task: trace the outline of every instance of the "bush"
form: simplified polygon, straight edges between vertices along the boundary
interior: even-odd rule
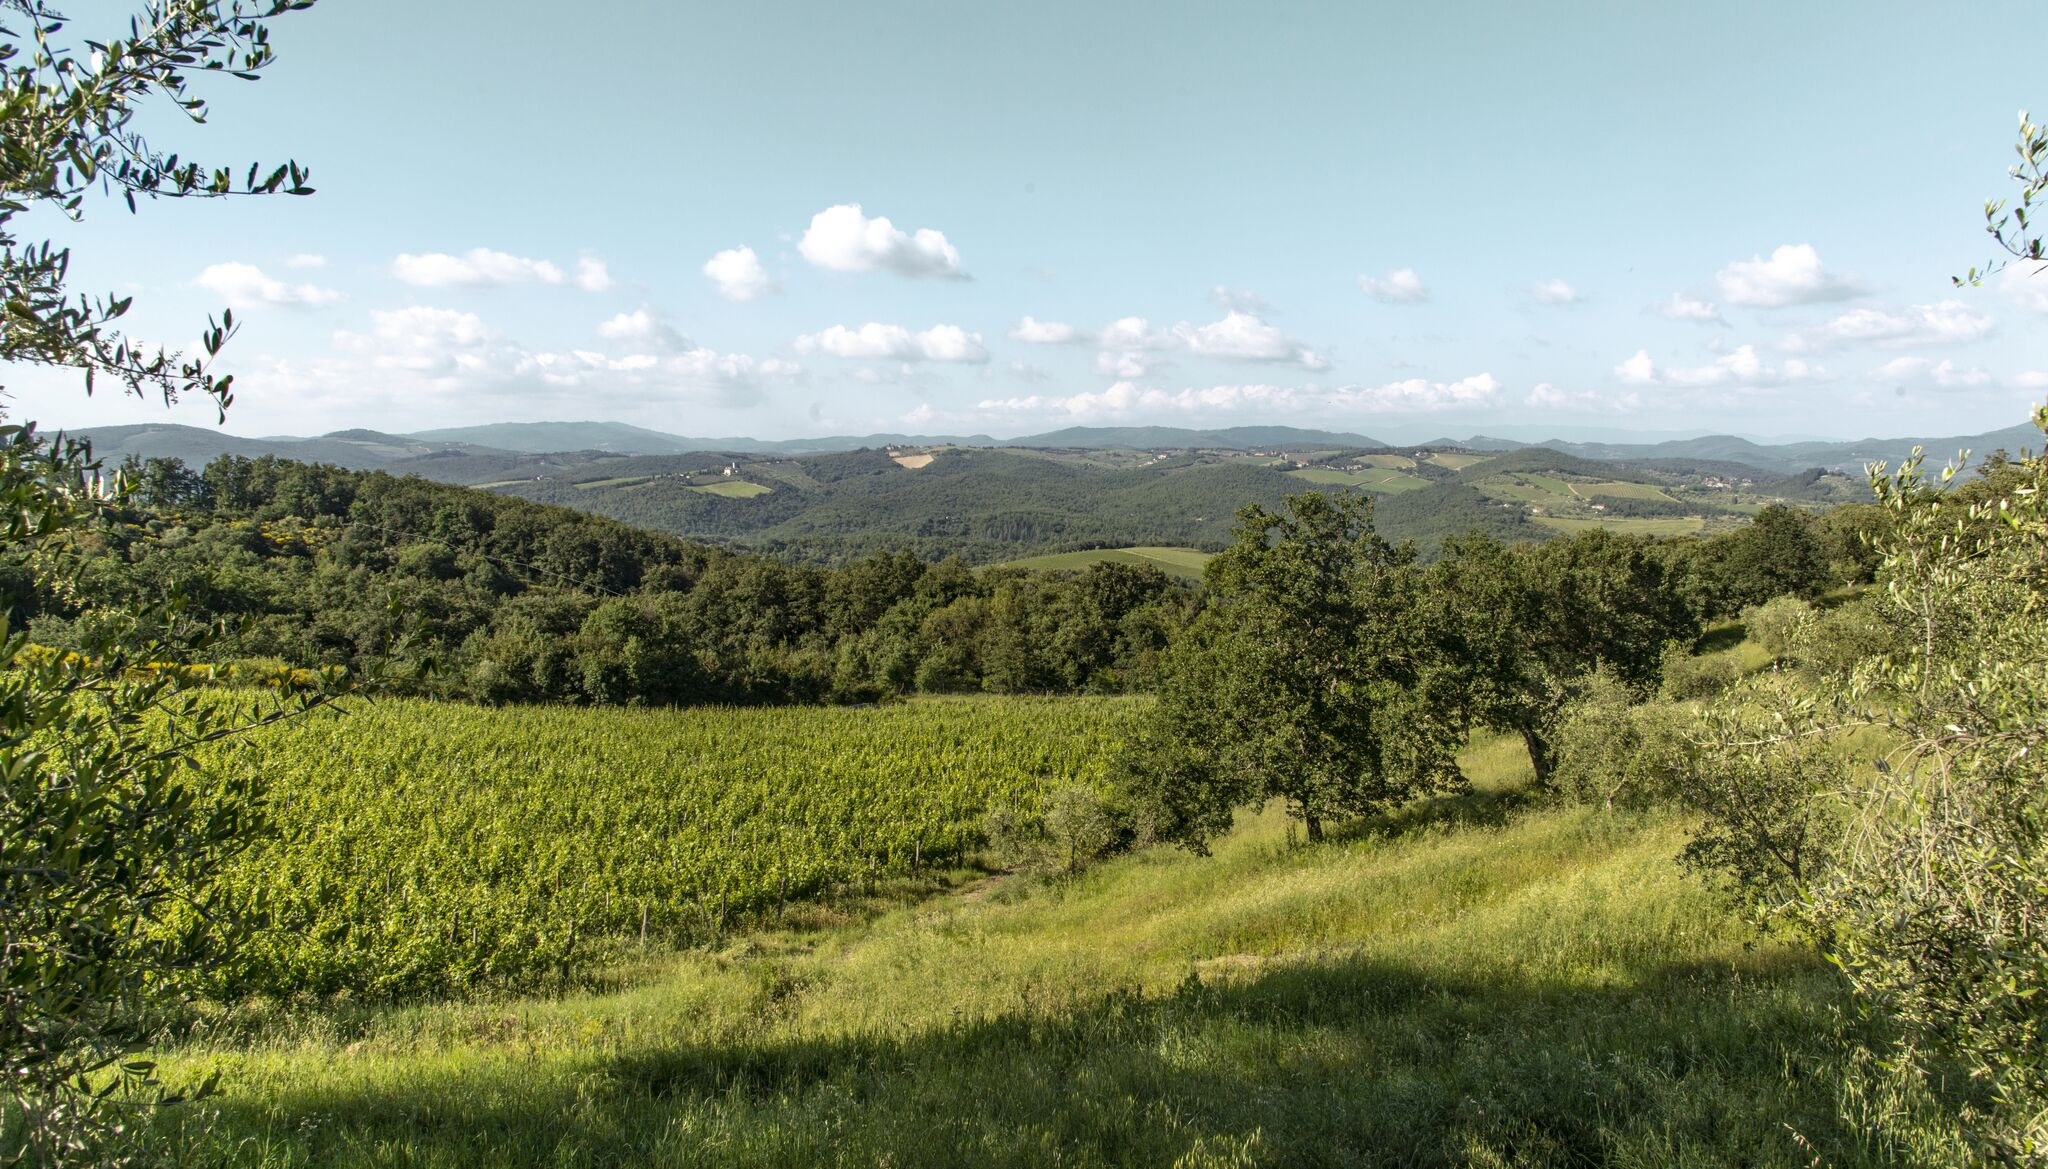
[[[1660,696],[1668,701],[1681,701],[1714,697],[1732,686],[1742,677],[1741,667],[1730,655],[1718,653],[1694,657],[1682,647],[1674,646],[1665,655]]]
[[[1683,857],[1690,867],[1725,877],[1731,891],[1763,921],[1782,920],[1815,877],[1826,869],[1842,835],[1841,795],[1850,789],[1849,757],[1845,745],[1812,729],[1835,721],[1818,715],[1815,701],[1794,676],[1774,673],[1755,677],[1727,694],[1704,713],[1700,747],[1673,792],[1681,802],[1703,814]]]
[[[1902,647],[1902,628],[1897,620],[1878,611],[1870,598],[1862,598],[1821,613],[1804,629],[1795,654],[1810,669],[1823,674],[1846,675],[1861,663],[1890,655]]]
[[[1635,704],[1635,694],[1608,674],[1596,674],[1584,694],[1566,709],[1556,736],[1557,759],[1552,786],[1567,797],[1608,808],[1645,806],[1668,796],[1681,781],[1694,750],[1686,734],[1696,721],[1690,711],[1670,703]]]
[[[1808,621],[1786,605],[1774,614],[1824,670],[1795,690],[1793,674],[1762,678],[1710,712],[1710,741],[1688,785],[1688,797],[1705,815],[1687,858],[1726,876],[1764,916],[1799,927],[1896,1038],[1889,1052],[1872,1061],[1933,1084],[1961,1071],[1974,1099],[1959,1115],[1985,1164],[2048,1165],[2048,763],[2048,619],[2048,459],[2036,454],[1968,486],[1924,481],[1917,456],[1894,476],[1872,478],[1886,517],[1877,585],[1866,604]],[[1874,746],[1890,749],[1869,766],[1852,768],[1851,759]],[[2048,406],[2034,420],[2048,431]]]
[[[1042,812],[1032,812],[1014,802],[998,806],[987,815],[984,829],[992,862],[1006,869],[1031,872],[1071,874],[1131,842],[1133,835],[1128,810],[1090,787],[1073,783],[1053,793]]]
[[[1794,596],[1782,596],[1761,604],[1745,608],[1740,615],[1750,637],[1765,649],[1775,661],[1795,661],[1816,619],[1816,610],[1810,602]]]

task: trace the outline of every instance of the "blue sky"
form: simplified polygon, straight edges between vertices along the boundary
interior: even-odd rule
[[[108,201],[53,237],[74,244],[77,285],[135,293],[134,335],[179,346],[226,303],[246,322],[226,361],[240,392],[225,429],[248,434],[411,429],[500,420],[611,418],[687,434],[771,437],[885,430],[1008,436],[1079,424],[1284,424],[1352,429],[1402,442],[1434,435],[1713,431],[1838,437],[1980,430],[2019,422],[2048,388],[2048,275],[1954,291],[1947,278],[1989,256],[1979,208],[2004,194],[2017,110],[2048,105],[2035,71],[1995,64],[2048,30],[2040,5],[1652,4],[673,4],[618,0],[568,23],[560,6],[330,0],[276,25],[280,62],[262,83],[218,85],[209,126],[165,128],[165,142],[209,161],[296,158],[314,168],[315,197],[149,206],[133,218]],[[71,374],[7,369],[12,414],[64,426],[164,420],[213,425],[212,410],[86,397]],[[107,0],[70,7],[80,36],[123,11]]]

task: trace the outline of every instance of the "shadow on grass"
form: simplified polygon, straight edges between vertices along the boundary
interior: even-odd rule
[[[1527,807],[1539,797],[1527,787],[1490,790],[1471,788],[1457,792],[1419,798],[1383,813],[1333,825],[1326,833],[1332,842],[1402,836],[1433,828],[1498,828],[1505,825],[1517,810]]]
[[[1694,645],[1694,654],[1701,655],[1732,649],[1746,640],[1748,635],[1746,625],[1738,621],[1729,621],[1710,627],[1701,634]]]
[[[1159,995],[1127,989],[1051,1007],[953,1021],[906,1034],[743,1038],[547,1064],[513,1053],[468,1067],[393,1074],[365,1089],[307,1087],[263,1101],[229,1099],[220,1134],[237,1164],[500,1166],[537,1165],[1399,1165],[1808,1164],[1807,1139],[1838,1167],[1886,1163],[1893,1155],[1836,1119],[1840,1035],[1828,977],[1818,972],[1702,967],[1653,971],[1628,987],[1559,989],[1528,980],[1429,976],[1386,962],[1343,960],[1242,966]]]

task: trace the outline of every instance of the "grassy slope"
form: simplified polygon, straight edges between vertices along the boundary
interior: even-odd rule
[[[690,490],[721,497],[740,499],[748,499],[769,493],[773,489],[760,484],[744,481],[724,481],[690,487]]]
[[[1840,1166],[1924,1159],[1926,1152],[1886,1148],[1838,1118],[1832,980],[1790,951],[1756,941],[1672,863],[1683,825],[1572,808],[1525,807],[1490,791],[1520,782],[1518,753],[1496,740],[1467,757],[1481,792],[1432,804],[1342,843],[1293,849],[1277,816],[1251,817],[1207,859],[1159,848],[1109,862],[1069,883],[983,882],[863,921],[754,937],[719,952],[650,957],[610,993],[326,1016],[187,1047],[172,1062],[180,1075],[223,1063],[231,1101],[215,1139],[237,1165],[1451,1165],[1807,1165],[1814,1145]]]
[[[1352,486],[1379,493],[1395,493],[1426,488],[1431,485],[1426,481],[1397,469],[1383,468],[1361,472],[1352,472],[1334,468],[1314,467],[1285,472],[1291,477],[1321,485]]]

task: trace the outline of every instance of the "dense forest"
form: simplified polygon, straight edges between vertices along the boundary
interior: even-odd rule
[[[37,643],[67,648],[136,595],[180,595],[190,617],[234,622],[208,655],[221,665],[252,658],[301,667],[399,661],[415,667],[409,687],[492,702],[562,700],[609,703],[868,701],[913,692],[1125,691],[1153,686],[1160,654],[1199,606],[1199,596],[1151,567],[1100,563],[1076,574],[973,568],[955,557],[931,563],[907,551],[879,550],[832,569],[663,536],[579,512],[424,479],[227,455],[196,471],[172,459],[130,460],[123,522],[94,535],[82,579],[59,597],[18,576],[7,586],[15,609]],[[1685,616],[1657,633],[1688,643],[1704,622],[1783,592],[1811,594],[1868,576],[1867,507],[1819,515],[1769,508],[1740,531],[1713,538],[1662,540],[1590,532],[1520,556],[1575,557],[1590,548],[1624,548],[1658,566],[1656,589]],[[1458,493],[1429,495],[1432,507],[1465,499],[1467,508],[1420,510],[1417,493],[1374,500],[1375,530],[1451,537],[1452,559],[1502,542],[1463,521],[1503,510]],[[1236,468],[1206,468],[1198,476],[1224,507]]]

